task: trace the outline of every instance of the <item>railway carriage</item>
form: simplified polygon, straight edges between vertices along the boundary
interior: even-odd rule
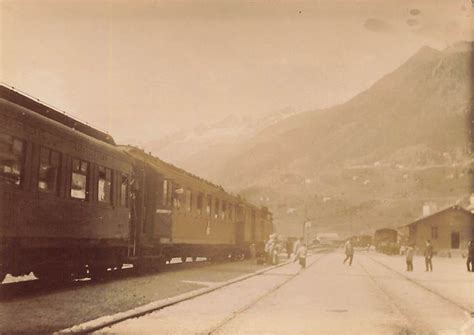
[[[93,269],[104,268],[120,262],[127,245],[129,232],[128,184],[132,169],[132,159],[98,136],[86,135],[37,112],[24,107],[33,102],[17,94],[13,95],[3,88],[0,92],[0,242],[1,247],[0,280],[6,272],[18,276],[32,271],[39,277],[68,277],[73,274],[80,276],[86,272],[86,263]],[[54,114],[51,110],[41,109],[46,114]]]
[[[0,85],[0,280],[5,274],[22,275],[33,271],[37,277],[61,280],[86,276],[103,276],[108,269],[120,269],[123,263],[132,263],[139,268],[159,267],[174,257],[188,258],[205,257],[212,259],[225,259],[249,255],[251,245],[255,245],[258,252],[263,252],[263,242],[273,230],[271,213],[265,208],[258,208],[237,196],[230,195],[222,188],[163,161],[134,147],[116,145],[112,137],[13,90]]]
[[[141,172],[135,174],[137,187],[135,191],[136,209],[133,216],[136,220],[136,238],[133,256],[140,260],[157,258],[158,264],[176,257],[180,257],[184,260],[188,257],[194,258],[201,257],[219,257],[238,254],[238,248],[236,242],[236,205],[239,199],[228,194],[220,187],[188,173],[140,150],[132,147],[122,148],[142,165]]]
[[[382,229],[376,230],[374,234],[373,243],[377,251],[388,254],[399,254],[399,246],[397,242],[398,238],[398,233],[395,229],[384,228]]]

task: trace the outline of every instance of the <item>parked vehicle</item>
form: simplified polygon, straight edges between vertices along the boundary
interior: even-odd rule
[[[374,235],[373,242],[377,252],[388,254],[399,254],[400,248],[399,244],[397,242],[398,236],[398,232],[393,229],[383,228],[385,229],[380,229],[376,231]]]

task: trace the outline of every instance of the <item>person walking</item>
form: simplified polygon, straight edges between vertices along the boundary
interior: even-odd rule
[[[299,261],[299,263],[303,270],[306,266],[306,262],[307,250],[306,246],[303,242],[299,247],[296,253],[296,257]]]
[[[351,266],[353,260],[354,250],[353,246],[350,239],[348,240],[347,240],[344,246],[346,257],[343,262],[344,265],[348,259],[349,261],[349,266]]]
[[[432,260],[433,254],[433,247],[430,240],[426,240],[426,246],[424,252],[426,270],[426,272],[430,271],[431,273],[433,270]]]
[[[407,271],[412,273],[413,269],[413,258],[414,250],[413,246],[410,245],[405,249],[406,257]]]
[[[474,272],[474,242],[472,239],[468,244],[468,249],[467,266],[467,270],[470,272]]]

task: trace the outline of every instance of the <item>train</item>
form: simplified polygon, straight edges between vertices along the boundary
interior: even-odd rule
[[[33,272],[36,277],[47,280],[68,280],[85,277],[102,278],[110,271],[121,269],[124,264],[132,264],[138,270],[158,269],[175,257],[184,261],[204,257],[211,260],[239,259],[263,252],[265,239],[274,232],[272,214],[268,208],[254,205],[239,196],[228,193],[223,188],[164,161],[136,147],[116,144],[112,136],[73,118],[42,102],[7,86],[0,85],[0,283],[6,275],[19,276]]]
[[[378,252],[389,254],[399,254],[400,247],[398,243],[398,234],[397,230],[386,228],[382,228],[384,229],[379,229],[375,231],[373,240],[373,244]]]

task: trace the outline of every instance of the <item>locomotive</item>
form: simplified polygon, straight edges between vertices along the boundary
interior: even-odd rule
[[[0,86],[0,283],[7,273],[16,276],[34,273],[37,278],[51,280],[65,280],[84,277],[102,277],[110,270],[122,268],[123,264],[130,263],[140,270],[159,268],[176,256],[184,262],[188,258],[205,257],[212,260],[248,257],[252,249],[262,254],[264,241],[273,231],[272,214],[266,207],[258,207],[235,195],[230,194],[221,187],[163,161],[136,147],[117,145],[111,136],[64,114],[49,106],[5,86]]]

